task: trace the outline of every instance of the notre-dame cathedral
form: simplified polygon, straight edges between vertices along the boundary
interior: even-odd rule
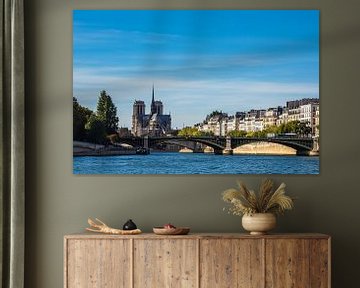
[[[133,105],[132,126],[132,134],[135,136],[161,136],[166,134],[171,131],[171,116],[168,114],[163,114],[163,103],[160,101],[155,101],[154,96],[154,85],[152,88],[152,94],[151,109],[150,114],[145,114],[145,105],[144,101],[139,100],[135,100]]]

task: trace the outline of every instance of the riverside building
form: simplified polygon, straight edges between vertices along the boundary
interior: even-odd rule
[[[275,126],[279,126],[287,123],[291,121],[299,121],[307,124],[307,126],[311,128],[311,134],[315,136],[319,134],[319,130],[318,130],[320,117],[319,114],[319,98],[305,98],[300,100],[288,101],[284,107],[280,106],[265,110],[261,109],[257,110],[255,109],[245,112],[238,112],[233,116],[229,116],[225,113],[218,114],[205,120],[205,121],[196,127],[203,132],[209,132],[217,136],[226,136],[230,132],[235,130],[249,132],[263,131],[266,127]]]

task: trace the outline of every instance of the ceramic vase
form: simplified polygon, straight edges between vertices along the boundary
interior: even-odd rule
[[[254,213],[256,214],[248,215],[243,215],[242,220],[242,225],[245,230],[249,231],[251,235],[262,235],[275,228],[276,224],[276,218],[274,214],[270,213]]]

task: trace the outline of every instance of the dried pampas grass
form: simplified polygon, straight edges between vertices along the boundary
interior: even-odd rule
[[[291,210],[294,206],[294,199],[284,193],[286,186],[283,182],[275,191],[273,181],[269,179],[264,179],[261,183],[258,194],[254,190],[249,190],[242,181],[237,181],[238,189],[233,188],[225,190],[222,194],[222,198],[225,202],[230,203],[229,213],[236,215],[249,215],[257,213],[266,213],[283,214],[287,210]]]

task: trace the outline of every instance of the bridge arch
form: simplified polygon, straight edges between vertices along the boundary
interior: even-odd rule
[[[167,141],[185,141],[199,143],[203,144],[212,148],[215,150],[222,150],[226,147],[216,142],[211,141],[211,140],[204,137],[205,138],[191,137],[160,137],[162,138],[152,139],[151,138],[151,143],[156,143]]]
[[[173,145],[177,145],[181,147],[187,148],[194,151],[195,148],[197,148],[193,146],[195,145],[188,145],[190,144],[185,142],[193,142],[194,144],[198,142],[196,142],[183,140],[168,140],[164,139],[163,141],[159,141],[155,143],[160,143]]]
[[[286,145],[267,141],[260,141],[256,142],[253,142],[245,144],[245,143],[234,148],[233,149],[233,154],[250,154],[271,155],[295,155],[297,154],[297,150]]]
[[[214,149],[215,150],[221,150],[225,149],[225,146],[221,145],[221,144],[204,139],[195,138],[191,138],[191,139],[188,140],[191,141],[192,141],[200,143],[210,147]]]
[[[311,147],[307,145],[300,142],[294,142],[290,140],[273,139],[270,141],[269,142],[281,144],[292,148],[298,151],[311,151],[312,149],[312,145]]]
[[[234,149],[243,145],[253,143],[259,142],[263,142],[274,143],[286,146],[294,149],[297,151],[310,151],[313,149],[312,144],[312,140],[307,139],[301,140],[289,138],[247,138],[243,137],[245,138],[236,138],[232,139],[232,148]]]

